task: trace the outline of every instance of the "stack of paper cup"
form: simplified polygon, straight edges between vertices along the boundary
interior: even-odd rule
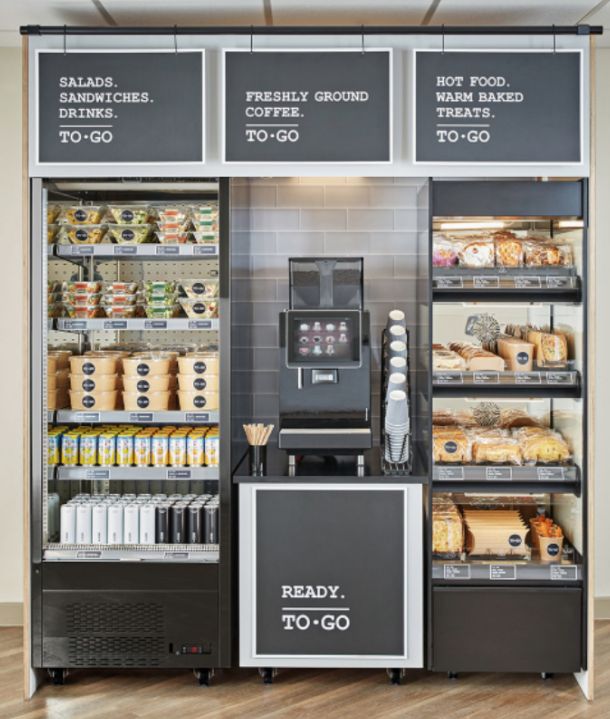
[[[406,327],[406,317],[404,311],[397,309],[389,311],[386,326],[388,330],[393,326],[401,326],[404,330]]]
[[[385,417],[385,459],[390,462],[403,463],[408,461],[409,453],[409,432],[410,428],[409,417],[409,410],[406,391],[398,389],[393,389],[388,393]]]

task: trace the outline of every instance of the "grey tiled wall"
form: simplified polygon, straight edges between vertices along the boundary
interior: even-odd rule
[[[417,248],[417,194],[424,180],[389,178],[261,178],[232,180],[231,194],[233,388],[233,412],[238,436],[245,421],[278,422],[278,315],[288,304],[288,258],[292,256],[323,255],[352,255],[364,257],[365,307],[370,311],[373,354],[373,417],[376,431],[379,400],[379,344],[388,311],[396,306],[404,309],[412,328],[416,323],[415,288]]]

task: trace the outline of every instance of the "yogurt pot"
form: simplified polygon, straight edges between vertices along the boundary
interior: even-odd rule
[[[115,390],[111,391],[94,391],[90,393],[80,391],[70,390],[70,396],[71,406],[73,410],[83,410],[110,411],[115,409],[119,392]]]
[[[161,355],[161,356],[144,353],[138,356],[128,357],[123,359],[123,369],[125,377],[140,377],[144,378],[161,375],[167,375],[170,370],[171,357]]]
[[[123,401],[125,410],[130,411],[148,410],[149,411],[167,411],[170,397],[170,391],[162,391],[143,393],[123,391]]]
[[[178,365],[180,374],[190,375],[195,374],[200,375],[206,373],[217,375],[219,374],[219,360],[218,353],[214,352],[200,352],[198,353],[190,353],[183,357],[178,357]]]
[[[145,394],[156,392],[164,392],[170,389],[170,374],[161,375],[152,375],[144,377],[138,375],[134,376],[124,376],[123,381],[123,387],[127,392]]]
[[[218,375],[207,373],[202,374],[180,374],[177,376],[179,389],[185,391],[191,391],[200,392],[204,390],[214,392],[219,392],[219,379]]]
[[[93,392],[117,390],[118,386],[118,374],[107,374],[96,375],[76,374],[72,373],[70,376],[70,387],[72,390],[81,391],[89,393]]]
[[[211,391],[192,391],[180,390],[177,392],[181,411],[196,410],[207,410],[214,411],[219,409],[219,393]]]
[[[70,369],[73,374],[82,374],[90,376],[95,375],[115,375],[117,371],[118,358],[114,355],[103,353],[93,353],[80,356],[74,356],[70,357]]]

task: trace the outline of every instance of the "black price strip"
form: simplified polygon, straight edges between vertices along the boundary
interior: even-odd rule
[[[561,481],[565,480],[565,468],[561,467],[536,467],[537,479],[540,481]]]
[[[541,288],[542,284],[540,276],[515,276],[514,279],[514,287],[518,289]]]
[[[187,412],[185,416],[185,421],[195,423],[204,423],[209,422],[209,413],[191,413]]]
[[[110,476],[110,470],[106,469],[88,469],[85,473],[85,478],[88,480],[108,480]]]
[[[75,412],[75,422],[92,423],[98,423],[100,420],[100,412]]]
[[[473,283],[473,287],[477,289],[481,289],[498,288],[500,284],[499,277],[495,276],[476,275],[472,279]]]
[[[218,251],[217,245],[195,245],[193,248],[193,255],[216,255]]]
[[[122,256],[137,255],[137,246],[123,245],[118,245],[113,248],[113,252],[115,256]]]
[[[491,371],[474,371],[473,374],[473,383],[478,384],[499,384],[499,373]]]
[[[190,469],[167,469],[167,479],[191,479],[192,474]]]
[[[127,329],[127,320],[107,320],[109,321],[104,321],[103,326],[104,329],[112,330],[113,329]]]
[[[508,481],[512,480],[512,467],[491,467],[489,466],[485,468],[485,479],[489,481]]]
[[[446,289],[462,289],[464,285],[463,282],[463,278],[459,277],[437,277],[435,281],[437,288]]]
[[[517,566],[513,564],[489,564],[489,579],[495,581],[511,581],[517,579]]]
[[[209,329],[213,326],[211,320],[192,320],[188,322],[188,329],[198,329],[202,330],[205,329]]]
[[[457,481],[464,480],[464,467],[455,467],[437,466],[438,474],[438,481],[446,481],[453,480]]]
[[[180,254],[180,247],[177,245],[161,245],[156,247],[156,255],[176,255]]]
[[[433,377],[435,384],[443,385],[448,384],[463,384],[464,380],[463,374],[460,372],[434,372]]]
[[[514,376],[515,384],[541,384],[541,372],[515,372]]]
[[[144,327],[145,329],[150,330],[163,329],[167,329],[167,320],[145,320]]]
[[[573,375],[569,372],[546,372],[546,383],[555,385],[560,384],[573,384]]]

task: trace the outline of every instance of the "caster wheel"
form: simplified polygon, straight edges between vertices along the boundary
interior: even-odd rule
[[[541,675],[542,680],[549,680],[553,678],[554,676],[554,674],[552,673],[542,672]]]
[[[262,679],[264,684],[272,684],[275,676],[277,672],[272,668],[259,668],[259,674]]]
[[[193,671],[196,678],[200,686],[210,686],[211,682],[214,675],[214,669],[195,669]]]
[[[404,671],[400,669],[396,668],[386,670],[391,685],[401,685],[404,674]]]
[[[53,684],[56,685],[65,685],[66,670],[61,668],[55,668],[47,670]]]
[[[458,673],[456,672],[448,672],[447,675],[448,679],[453,680],[457,680],[458,678]]]

